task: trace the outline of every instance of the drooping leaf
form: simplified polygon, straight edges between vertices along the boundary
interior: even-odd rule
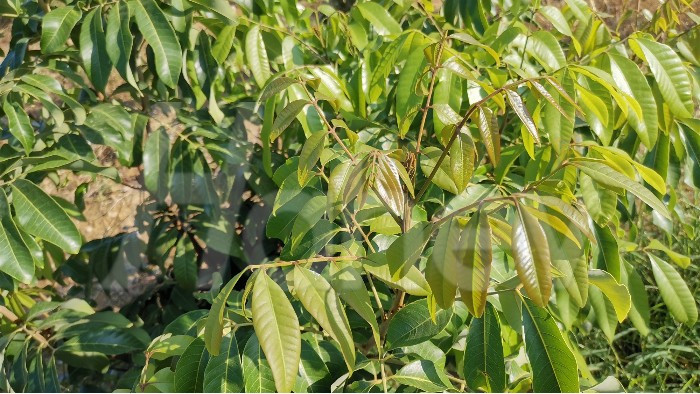
[[[395,240],[389,247],[386,252],[386,259],[393,279],[399,279],[406,275],[410,269],[420,257],[431,235],[433,227],[430,223],[418,223],[408,231]],[[372,254],[367,258],[372,259]]]
[[[413,120],[417,115],[423,100],[423,96],[416,93],[416,85],[419,84],[427,63],[422,47],[416,47],[409,55],[401,72],[397,83],[396,104],[396,115],[401,137],[406,135]],[[364,3],[365,6],[373,3]]]
[[[536,143],[540,143],[539,134],[536,126],[520,95],[516,92],[507,88],[505,92],[509,102],[516,114],[520,119],[527,130],[532,136]]]
[[[512,241],[513,255],[517,273],[528,295],[536,305],[543,306],[547,304],[551,293],[552,281],[550,253],[547,244],[547,239],[540,223],[527,210],[520,208],[516,210],[515,222],[512,228]]]
[[[129,29],[131,13],[127,2],[120,2],[111,7],[107,18],[106,37],[106,42],[111,43],[107,47],[107,52],[112,63],[121,76],[135,88],[137,85],[130,66],[129,61],[133,45],[133,36]]]
[[[331,263],[331,284],[343,300],[365,320],[369,323],[372,330],[376,345],[380,346],[380,334],[376,316],[372,307],[367,289],[363,280],[360,274],[356,269],[349,265],[342,266],[342,268],[336,269],[336,265]]]
[[[679,322],[692,326],[698,320],[698,312],[696,302],[690,289],[679,273],[669,264],[652,254],[648,254],[652,267],[653,275],[663,300],[672,316]]]
[[[245,43],[245,52],[248,64],[254,78],[259,87],[263,87],[271,75],[270,67],[267,53],[263,39],[258,24],[251,27],[246,36]]]
[[[453,181],[459,193],[465,190],[471,179],[474,171],[474,163],[476,155],[474,143],[472,139],[468,134],[460,132],[458,136],[450,148],[449,160],[450,174]]]
[[[192,291],[197,287],[198,269],[197,258],[194,246],[189,236],[183,235],[176,245],[176,251],[173,263],[173,271],[178,284],[180,286],[187,290]]]
[[[271,367],[277,391],[288,392],[292,390],[298,370],[301,348],[301,341],[298,318],[284,291],[263,271],[258,274],[253,287],[251,298],[251,305],[253,325],[261,347]]]
[[[459,251],[460,247],[460,237],[462,229],[456,220],[452,219],[440,227],[432,249],[432,253],[426,265],[425,274],[426,279],[430,285],[434,297],[437,303],[443,310],[451,307],[455,301],[459,269],[458,265],[461,264]]]
[[[297,265],[294,269],[294,286],[296,297],[301,301],[303,306],[314,318],[319,324],[339,345],[349,371],[353,371],[355,364],[355,349],[352,332],[344,309],[337,294],[324,277]]]
[[[538,306],[533,302],[526,298],[522,304],[523,320],[525,339],[525,349],[531,364],[533,379],[533,392],[576,392],[580,391],[577,365],[574,356],[562,338],[562,334],[551,315],[543,308]]]
[[[296,117],[309,102],[306,100],[296,100],[291,102],[285,107],[283,108],[275,119],[270,134],[270,141],[277,139],[289,126]]]
[[[377,3],[369,2],[358,4],[357,8],[365,19],[367,19],[372,25],[377,33],[382,36],[391,35],[397,35],[401,34],[402,30],[400,26],[387,11],[387,10]]]
[[[490,392],[504,392],[506,383],[505,367],[503,353],[503,346],[501,341],[500,328],[496,312],[491,304],[487,304],[483,316],[473,319],[469,327],[463,365],[465,381],[472,391],[483,390]]]
[[[492,257],[491,230],[487,215],[480,211],[472,216],[462,233],[460,239],[460,246],[452,246],[464,249],[458,253],[462,258],[457,277],[458,285],[461,297],[472,315],[478,318],[483,315],[486,304],[487,291],[489,286]]]
[[[158,77],[162,80],[165,85],[171,88],[175,88],[179,79],[182,68],[182,58],[181,47],[174,30],[163,12],[154,0],[144,0],[136,1],[133,0],[128,3],[132,10],[138,27],[146,41],[153,50],[156,64],[152,66],[156,69]]]
[[[211,309],[208,314],[205,326],[204,337],[205,344],[210,354],[214,356],[218,356],[223,334],[223,318],[227,300],[236,284],[245,271],[241,271],[223,287],[213,301]]]
[[[143,154],[143,170],[144,184],[146,189],[159,200],[164,199],[168,192],[168,169],[170,166],[170,141],[167,133],[164,128],[159,128],[147,136]]]
[[[321,130],[312,134],[305,142],[300,154],[299,161],[298,175],[299,179],[299,184],[305,184],[310,176],[316,165],[327,142],[327,138],[328,134],[326,130]]]
[[[481,135],[482,141],[486,149],[488,155],[494,167],[499,163],[500,159],[501,148],[500,135],[498,127],[497,119],[489,108],[484,107],[479,109],[479,122],[478,124]]]
[[[106,37],[103,24],[102,15],[102,6],[98,6],[91,11],[83,20],[80,35],[80,53],[85,71],[96,90],[104,92],[112,67],[111,61],[107,51]]]
[[[12,187],[12,195],[17,221],[24,230],[57,246],[69,253],[77,253],[82,243],[82,239],[78,229],[58,203],[49,196],[33,183],[23,179],[16,179]]]

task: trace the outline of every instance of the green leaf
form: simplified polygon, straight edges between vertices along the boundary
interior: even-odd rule
[[[520,95],[516,92],[509,89],[505,89],[506,95],[511,106],[516,114],[520,119],[527,130],[538,144],[540,142],[539,135],[537,128],[531,116]]]
[[[598,187],[591,177],[582,172],[579,178],[580,188],[581,194],[586,207],[592,218],[597,224],[603,226],[607,224],[616,210],[617,204],[617,196],[615,192],[609,189]]]
[[[205,377],[205,372],[210,356],[205,347],[204,341],[199,338],[195,338],[190,344],[179,359],[175,368],[174,381],[174,387],[176,392],[203,392],[203,384]]]
[[[33,128],[29,117],[22,107],[22,106],[16,103],[5,100],[3,107],[4,112],[8,119],[9,132],[18,140],[24,149],[26,154],[29,155],[33,149],[35,141],[34,129]]]
[[[539,9],[540,13],[547,18],[547,19],[552,25],[556,30],[565,35],[570,37],[573,35],[570,27],[565,17],[562,13],[556,6],[544,6]]]
[[[641,117],[637,115],[635,111],[629,111],[628,120],[631,126],[637,133],[643,144],[650,149],[655,145],[658,135],[657,103],[655,102],[653,94],[646,79],[637,66],[630,60],[619,55],[609,54],[611,73],[614,81],[620,90],[631,97],[638,102],[641,108]]]
[[[211,309],[207,317],[204,330],[204,342],[210,354],[214,356],[218,356],[222,341],[223,329],[223,318],[227,301],[234,287],[240,278],[246,271],[242,270],[223,287],[213,301]]]
[[[378,196],[393,212],[393,214],[399,217],[403,216],[404,205],[405,203],[404,192],[401,184],[402,170],[405,174],[405,170],[401,164],[384,154],[377,154],[375,158],[374,167],[368,171],[374,173],[374,183],[373,187]],[[405,175],[404,179],[408,178]]]
[[[501,148],[500,135],[498,127],[498,121],[496,117],[490,109],[486,107],[479,107],[479,120],[478,125],[482,140],[487,153],[494,167],[499,163],[500,159]]]
[[[515,217],[515,222],[512,228],[512,251],[517,273],[528,295],[536,305],[543,306],[547,304],[551,293],[552,281],[550,253],[544,231],[537,219],[526,210],[518,207]]]
[[[298,370],[301,348],[301,342],[298,319],[294,310],[285,293],[263,270],[256,278],[253,289],[251,310],[254,328],[260,342],[260,346],[269,362],[278,392],[288,392],[292,390]]]
[[[419,297],[426,296],[430,293],[430,287],[420,271],[413,265],[405,276],[398,280],[393,279],[387,263],[386,255],[379,254],[371,257],[377,261],[363,259],[363,267],[370,273],[392,288],[396,288],[405,292]]]
[[[621,270],[620,255],[616,238],[609,227],[605,226],[599,226],[594,223],[594,233],[597,241],[596,256],[596,264],[597,268],[603,269],[610,273],[615,280],[619,281],[621,277]]]
[[[34,262],[30,251],[25,243],[12,218],[9,204],[4,190],[0,187],[0,271],[23,283],[29,283],[34,276],[35,269]]]
[[[349,178],[355,167],[350,160],[341,163],[332,169],[328,181],[328,186],[326,210],[330,220],[335,220],[342,211],[345,206],[343,199],[343,193],[347,185]]]
[[[596,323],[603,332],[607,340],[611,345],[614,340],[615,335],[618,325],[616,311],[611,301],[597,288],[594,287],[589,290],[589,303],[592,308]]]
[[[106,38],[103,25],[102,14],[102,6],[98,6],[91,11],[83,20],[80,35],[80,54],[85,71],[96,90],[103,92],[106,86],[111,72],[112,66],[107,50]]]
[[[82,17],[82,13],[79,7],[74,7],[62,6],[52,10],[42,18],[41,41],[40,45],[42,53],[46,54],[55,52],[65,46],[72,30]]]
[[[163,200],[168,192],[168,173],[170,153],[170,140],[165,128],[159,128],[148,135],[144,148],[143,157],[143,173],[145,189],[159,200]]]
[[[344,309],[337,294],[324,277],[300,266],[295,266],[294,271],[294,291],[296,296],[301,302],[304,307],[314,318],[319,324],[339,345],[349,371],[353,372],[355,364],[355,349],[352,332]]]
[[[187,0],[191,3],[195,4],[201,8],[205,10],[210,11],[220,16],[224,23],[231,23],[234,25],[238,25],[238,18],[235,13],[233,8],[227,1],[223,0]]]
[[[251,71],[255,80],[259,87],[263,87],[271,75],[270,67],[267,53],[263,39],[258,25],[256,24],[250,28],[245,39],[245,53],[247,61],[247,64]]]
[[[398,347],[407,346],[418,344],[433,337],[443,330],[449,322],[453,312],[452,308],[438,311],[435,315],[435,320],[432,319],[429,309],[427,299],[421,299],[407,305],[396,313],[389,322],[385,338],[387,351]]]
[[[394,36],[402,33],[402,28],[393,18],[386,9],[381,6],[380,4],[371,2],[357,4],[357,7],[364,18],[368,20],[378,34],[382,36]]]
[[[663,216],[670,219],[670,214],[666,206],[650,191],[642,185],[633,181],[606,165],[598,162],[584,161],[571,162],[587,175],[597,182],[609,187],[626,190],[630,192],[639,198],[653,209]]]
[[[345,265],[340,268],[336,268],[336,264],[332,262],[330,266],[331,280],[331,284],[343,300],[365,320],[369,323],[372,330],[376,345],[380,347],[380,334],[376,316],[371,304],[367,288],[361,275],[356,269],[349,265]]]
[[[476,156],[474,142],[468,133],[460,132],[450,148],[449,160],[450,174],[453,181],[459,193],[463,192],[466,188],[471,180],[474,170],[474,164]]]
[[[395,375],[391,376],[392,380],[402,385],[410,386],[426,392],[442,392],[453,388],[443,368],[437,367],[433,361],[425,360],[417,360],[407,364],[397,371]]]
[[[543,125],[545,130],[548,134],[553,147],[556,152],[561,154],[566,151],[571,141],[573,134],[576,111],[575,106],[559,93],[557,89],[552,86],[547,90],[537,90],[544,95],[546,92],[551,97],[550,104],[545,107],[543,115]],[[562,87],[570,97],[574,95],[574,82],[567,72],[563,75]],[[532,84],[538,84],[536,81]]]
[[[116,355],[145,350],[147,345],[142,342],[133,332],[141,329],[122,329],[108,326],[97,330],[91,330],[83,332],[79,335],[72,338],[62,344],[57,350],[68,352],[94,352],[101,353],[105,355]]]
[[[538,30],[532,34],[527,42],[526,51],[533,55],[544,68],[550,73],[563,68],[567,64],[565,55],[557,39],[550,33],[544,30]]]
[[[297,116],[309,102],[308,100],[296,100],[291,102],[283,108],[275,119],[270,134],[270,141],[277,139],[289,126]]]
[[[171,88],[175,88],[179,79],[182,68],[182,54],[180,44],[173,28],[168,21],[165,15],[154,0],[145,0],[135,1],[133,0],[128,3],[134,11],[133,13],[138,27],[147,43],[150,45],[154,52],[155,58],[155,64],[150,65],[156,69],[158,77],[162,80],[165,85]]]
[[[563,274],[558,280],[566,290],[574,304],[580,308],[584,307],[587,301],[589,284],[588,273],[588,257],[584,254],[578,257],[568,260],[557,260],[553,261],[553,266]]]
[[[424,249],[430,238],[433,228],[431,223],[419,223],[397,238],[389,247],[386,251],[386,259],[393,279],[399,279],[406,275],[410,269],[420,257]],[[374,254],[367,257],[373,259]]]
[[[649,326],[650,324],[650,311],[647,291],[641,277],[635,268],[628,262],[622,265],[622,282],[628,286],[632,301],[632,305],[629,314],[629,319],[642,336],[647,336],[650,332]]]
[[[461,235],[459,244],[463,250],[458,252],[461,258],[461,262],[459,266],[459,272],[456,276],[461,297],[472,315],[478,318],[483,315],[486,304],[487,291],[489,286],[492,257],[491,230],[487,215],[478,211],[470,219]]]
[[[258,103],[261,103],[275,96],[286,89],[290,86],[299,83],[299,81],[295,79],[288,77],[279,77],[273,79],[269,81],[262,90],[258,99]]]
[[[416,87],[420,82],[427,64],[427,60],[425,57],[422,46],[417,46],[408,56],[405,64],[399,75],[398,81],[396,87],[396,116],[400,135],[405,136],[413,120],[417,115],[423,101],[423,96],[416,93]],[[372,3],[365,3],[361,5],[374,4]]]
[[[669,264],[652,254],[648,254],[652,267],[652,272],[662,298],[671,314],[676,320],[689,326],[694,325],[698,318],[698,312],[695,299],[688,286],[679,273]]]
[[[525,297],[523,304],[523,320],[525,340],[525,349],[532,368],[533,382],[533,392],[579,392],[578,368],[574,356],[562,338],[562,333],[554,320],[547,310],[537,306]]]
[[[261,349],[257,337],[254,333],[248,340],[245,346],[242,356],[242,363],[245,387],[245,392],[252,393],[261,393],[268,392],[272,393],[276,391],[276,387],[271,367]]]
[[[133,36],[130,30],[130,21],[131,13],[127,2],[119,2],[113,5],[107,18],[106,41],[110,43],[107,47],[107,53],[112,63],[121,76],[132,86],[137,87],[129,62],[132,53],[133,41]]]
[[[456,296],[458,274],[461,257],[459,252],[460,238],[462,230],[457,220],[451,219],[440,227],[433,246],[432,253],[426,265],[425,273],[425,277],[429,284],[434,298],[439,306],[443,309],[450,308],[454,303]]]
[[[649,243],[645,248],[647,250],[658,250],[662,251],[675,263],[679,266],[684,269],[689,267],[691,263],[690,257],[683,255],[672,250],[666,246],[656,239],[652,239]]]
[[[630,42],[630,46],[640,58],[645,59],[658,84],[660,92],[672,113],[679,117],[691,117],[695,110],[692,96],[691,83],[688,73],[681,60],[672,48],[662,43],[656,42],[642,38],[633,38]]]
[[[299,183],[302,185],[306,183],[314,169],[327,143],[328,132],[325,130],[321,130],[312,134],[305,142],[300,154],[298,171]]]
[[[21,227],[29,233],[49,242],[72,254],[77,253],[80,249],[82,239],[78,229],[58,203],[31,182],[23,179],[15,179],[12,188],[12,196],[17,220]]]
[[[618,321],[622,322],[627,316],[631,306],[631,296],[626,286],[620,283],[609,273],[605,271],[597,269],[589,270],[588,276],[590,284],[594,285],[599,288],[612,304],[614,308]]]
[[[211,357],[207,364],[204,372],[203,391],[209,393],[243,392],[245,388],[244,384],[243,373],[239,351],[238,343],[233,332],[225,337],[221,345],[221,350],[218,355]]]
[[[185,234],[181,237],[176,246],[176,251],[173,263],[173,272],[178,285],[189,291],[193,291],[197,286],[198,273],[197,256],[192,242],[189,236]]]
[[[473,391],[484,390],[490,392],[505,392],[506,378],[503,348],[501,340],[501,331],[496,311],[491,304],[487,304],[483,316],[472,320],[467,335],[463,366],[465,380],[469,389]]]

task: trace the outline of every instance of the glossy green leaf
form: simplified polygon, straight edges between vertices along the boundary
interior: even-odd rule
[[[539,30],[532,34],[527,42],[526,50],[534,56],[538,61],[549,73],[563,68],[566,64],[566,58],[562,49],[557,39],[550,33],[544,30]]]
[[[227,1],[223,0],[187,0],[192,3],[195,4],[205,10],[210,11],[219,16],[223,18],[224,22],[231,23],[235,25],[238,24],[238,19],[233,8]]]
[[[270,141],[277,139],[289,126],[297,116],[309,102],[306,100],[295,100],[286,105],[288,106],[283,108],[275,119],[270,134]]]
[[[205,371],[210,360],[210,356],[205,347],[204,341],[197,337],[185,350],[179,359],[175,368],[174,381],[174,387],[177,392],[202,392],[205,375]]]
[[[478,125],[482,140],[487,153],[494,167],[500,162],[501,142],[497,119],[488,107],[479,108],[479,120]]]
[[[30,251],[11,217],[10,208],[7,198],[3,189],[0,189],[0,271],[23,283],[28,283],[34,278],[35,265]]]
[[[107,51],[106,37],[103,24],[102,15],[102,6],[98,6],[89,13],[82,22],[82,26],[80,34],[80,53],[85,71],[96,90],[100,91],[104,91],[112,69],[111,61]]]
[[[428,305],[427,299],[423,299],[409,303],[393,316],[389,322],[385,340],[387,349],[392,349],[403,346],[408,346],[418,344],[433,337],[443,330],[448,323],[453,313],[451,308],[438,311],[435,316],[435,322],[431,317]]]
[[[305,184],[313,172],[317,163],[321,156],[321,154],[327,143],[328,135],[327,130],[321,130],[312,134],[305,142],[300,154],[299,161],[298,175],[299,179],[299,184]]]
[[[189,291],[194,291],[197,285],[198,271],[197,256],[192,242],[189,236],[183,235],[177,243],[175,256],[173,262],[173,272],[178,285]]]
[[[206,320],[204,332],[204,339],[207,349],[211,355],[218,356],[222,341],[223,331],[223,319],[226,306],[226,302],[238,281],[245,271],[241,271],[234,277],[222,288],[214,299],[210,310]]]
[[[50,242],[69,253],[78,253],[82,242],[81,236],[75,225],[61,207],[49,196],[33,183],[23,179],[16,179],[12,187],[12,195],[17,221],[21,227],[29,233]]]
[[[22,107],[17,103],[12,103],[6,100],[3,105],[3,109],[8,120],[9,132],[19,141],[28,156],[33,149],[35,140],[34,130],[29,117]]]
[[[537,219],[526,210],[519,207],[516,211],[515,222],[512,228],[512,250],[517,273],[528,295],[536,305],[543,306],[547,304],[551,293],[552,283],[551,263],[550,254],[545,233]]]
[[[294,269],[294,289],[296,297],[300,300],[305,309],[309,312],[324,330],[339,344],[349,371],[353,371],[355,364],[355,349],[352,332],[344,309],[337,294],[324,277],[297,265]]]
[[[42,17],[41,41],[40,45],[42,53],[53,53],[65,46],[73,29],[82,17],[82,13],[79,7],[60,6],[55,8]]]
[[[688,286],[679,273],[669,264],[652,254],[648,254],[651,263],[653,275],[661,295],[672,316],[679,322],[692,326],[698,320],[698,312],[696,302],[694,297]]]
[[[292,390],[298,370],[301,348],[301,343],[298,318],[284,291],[263,271],[256,277],[251,298],[252,302],[251,307],[253,324],[262,349],[271,367],[277,391],[288,392]]]
[[[612,275],[615,280],[620,281],[621,269],[620,254],[618,248],[618,243],[611,229],[606,226],[599,226],[594,223],[594,233],[597,241],[596,256],[596,264],[597,268],[603,269]]]
[[[377,3],[368,2],[364,3],[358,4],[357,8],[365,19],[367,19],[372,25],[377,33],[378,34],[383,36],[392,35],[397,35],[401,34],[402,30],[400,26],[388,12],[388,11],[379,4]]]
[[[331,284],[342,300],[360,315],[365,321],[369,323],[372,330],[376,345],[380,346],[380,334],[376,316],[371,303],[367,288],[361,275],[356,269],[349,265],[345,265],[337,269],[335,264],[331,262]]]
[[[429,360],[417,360],[407,364],[397,371],[390,379],[402,385],[410,386],[426,392],[442,392],[453,387],[442,368],[436,366],[434,362]]]
[[[649,243],[644,249],[651,250],[658,250],[662,251],[675,263],[679,266],[684,269],[689,267],[691,263],[691,258],[676,252],[664,245],[657,239],[652,239]]]
[[[134,334],[135,331],[140,329],[122,329],[108,326],[95,330],[85,331],[63,343],[57,350],[68,352],[94,352],[101,353],[105,355],[116,355],[145,350],[147,344],[143,343],[140,337]]]
[[[105,41],[111,43],[107,47],[107,53],[112,63],[121,76],[134,87],[137,86],[129,61],[132,53],[133,43],[133,36],[129,29],[131,13],[127,2],[120,2],[111,7],[107,18],[106,37]]]
[[[388,267],[391,273],[393,279],[399,279],[406,275],[410,269],[420,257],[422,252],[429,240],[433,228],[431,224],[427,223],[418,223],[408,231],[395,240],[389,247],[386,252],[386,258],[388,262]],[[367,258],[372,259],[372,254]]]
[[[159,200],[164,199],[168,191],[168,169],[170,166],[170,140],[165,128],[160,128],[150,133],[147,138],[144,148],[143,157],[143,170],[144,184],[146,189]]]
[[[459,269],[459,265],[462,264],[460,253],[460,236],[463,230],[459,225],[457,220],[452,219],[440,227],[433,246],[432,253],[426,265],[425,273],[425,277],[429,284],[436,302],[443,309],[450,308],[454,303],[456,296]]]
[[[629,314],[629,319],[642,336],[647,336],[650,332],[650,310],[647,291],[643,281],[636,269],[628,262],[624,263],[622,273],[622,282],[628,286],[632,301],[632,303]]]
[[[179,79],[182,68],[182,56],[180,44],[173,28],[158,5],[154,0],[144,0],[136,1],[133,0],[128,3],[132,10],[138,27],[146,41],[153,50],[155,57],[155,63],[153,66],[156,70],[158,76],[165,85],[171,88],[175,88]]]
[[[247,33],[245,40],[245,52],[248,66],[250,69],[255,80],[259,87],[263,87],[271,75],[270,67],[267,53],[263,39],[258,25],[253,25]]]
[[[371,257],[377,261],[367,259],[363,260],[363,267],[370,273],[383,282],[391,287],[404,291],[409,294],[421,297],[430,294],[430,289],[429,285],[418,268],[412,265],[407,274],[398,280],[394,280],[387,263],[386,256],[381,254]]]
[[[650,191],[642,185],[633,181],[606,165],[598,162],[582,161],[578,161],[573,163],[578,168],[597,182],[609,187],[625,190],[630,192],[639,198],[653,209],[666,218],[670,218],[670,214],[666,206]]]
[[[535,142],[539,143],[539,133],[530,113],[524,103],[520,95],[516,92],[507,88],[505,92],[509,102],[512,108],[520,119],[527,130],[531,134],[535,141]]]
[[[420,82],[424,70],[427,66],[427,62],[422,47],[417,47],[409,54],[404,66],[399,75],[396,88],[396,114],[400,135],[402,136],[406,135],[413,120],[417,115],[423,101],[423,96],[416,93],[416,87]],[[374,3],[364,3],[365,6]]]
[[[458,252],[461,258],[457,280],[459,290],[462,300],[466,305],[472,315],[478,318],[483,315],[486,304],[487,291],[490,283],[490,275],[492,258],[491,229],[486,213],[476,212],[468,222],[460,237],[460,247],[463,251]]]
[[[658,128],[657,105],[655,101],[650,87],[646,79],[637,66],[631,61],[619,55],[609,54],[610,63],[612,78],[620,90],[631,97],[638,102],[641,108],[641,116],[636,115],[635,111],[629,111],[628,118],[630,124],[637,133],[643,144],[649,148],[653,147],[656,142],[658,135]]]
[[[614,308],[618,321],[622,322],[627,316],[631,306],[631,297],[627,288],[624,284],[620,284],[611,274],[605,271],[597,269],[589,271],[588,277],[591,284],[599,288],[612,304]]]
[[[469,327],[463,364],[465,381],[472,391],[482,390],[490,392],[504,392],[506,385],[506,377],[500,326],[498,320],[496,311],[491,304],[487,304],[483,316],[473,319]]]
[[[218,356],[212,356],[206,366],[204,373],[203,388],[203,392],[212,393],[243,392],[245,388],[244,383],[243,374],[238,343],[235,335],[232,333],[224,337]]]
[[[691,82],[687,72],[681,60],[672,48],[662,43],[656,42],[643,38],[634,38],[630,42],[632,48],[640,58],[645,59],[658,84],[661,93],[673,114],[680,117],[688,117],[692,116],[695,107],[693,103],[691,88]]]
[[[474,143],[471,137],[465,133],[460,133],[450,148],[449,161],[450,175],[457,189],[460,193],[466,189],[472,177],[474,170],[474,164],[476,155]]]
[[[576,392],[580,391],[577,365],[574,356],[567,346],[562,337],[562,333],[551,315],[543,308],[526,298],[523,303],[523,320],[525,340],[525,348],[532,370],[534,392]]]
[[[242,354],[242,364],[245,388],[245,392],[252,393],[256,392],[259,393],[269,392],[271,393],[276,391],[276,387],[271,367],[261,349],[257,336],[254,333],[248,340]]]

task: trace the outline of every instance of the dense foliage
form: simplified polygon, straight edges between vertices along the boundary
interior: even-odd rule
[[[643,337],[651,333],[648,287],[677,325],[693,326],[698,318],[696,299],[681,275],[692,259],[672,248],[678,239],[696,239],[696,219],[686,217],[678,202],[700,185],[700,120],[696,119],[700,97],[700,30],[686,0],[669,0],[630,34],[612,28],[582,0],[568,0],[561,6],[492,0],[300,2],[293,0],[137,0],[98,1],[0,0],[0,13],[11,21],[9,49],[0,64],[0,96],[3,117],[0,153],[0,389],[35,392],[85,389],[159,392],[294,391],[566,391],[619,389],[617,380],[589,371],[587,346],[579,334],[589,332],[591,324],[612,344],[622,321]],[[67,176],[86,173],[120,182],[119,169],[103,165],[93,151],[101,145],[114,150],[120,168],[138,167],[140,186],[150,196],[138,209],[134,231],[85,243],[77,226],[90,182],[78,186],[73,202],[46,193],[43,184],[63,185]],[[94,310],[93,293],[128,284],[132,267],[157,275],[157,284],[120,310]],[[174,122],[154,119],[155,108],[174,112]]]

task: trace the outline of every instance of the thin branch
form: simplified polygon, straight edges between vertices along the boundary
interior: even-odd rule
[[[437,73],[440,67],[439,63],[442,56],[443,50],[447,36],[447,32],[443,32],[437,48],[436,55],[435,64],[431,66],[431,79],[430,81],[426,104],[422,109],[422,117],[418,134],[416,153],[420,153],[422,137],[425,132],[425,126],[427,118],[428,110],[431,106],[431,102],[435,85]]]
[[[359,257],[353,256],[344,256],[328,257],[320,256],[318,257],[304,259],[288,261],[282,261],[270,263],[257,264],[253,265],[249,265],[243,270],[248,269],[252,270],[257,269],[263,269],[280,267],[296,265],[319,262],[340,261],[354,261],[359,259]]]
[[[336,133],[336,128],[330,124],[325,115],[323,111],[318,104],[318,100],[313,96],[307,88],[305,84],[302,83],[302,86],[306,93],[309,99],[321,118],[327,128],[329,133],[331,134],[351,160],[352,164],[357,164],[354,156],[349,150],[342,140]]]

